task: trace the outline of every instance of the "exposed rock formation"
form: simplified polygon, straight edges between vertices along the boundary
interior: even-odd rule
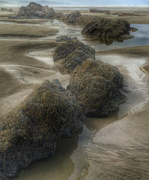
[[[134,32],[138,31],[138,29],[134,27],[133,28],[132,26],[131,31]]]
[[[30,2],[28,6],[24,7],[26,6],[23,6],[21,7],[17,16],[17,18],[28,19],[28,18],[30,19],[45,18],[54,18],[55,16],[55,12],[53,8],[49,8],[48,6],[43,6],[34,2]]]
[[[130,25],[127,21],[120,19],[122,20],[101,19],[100,21],[94,21],[90,22],[83,28],[82,33],[84,35],[86,35],[105,43],[109,44],[116,40],[117,41],[123,41],[125,38],[126,37],[122,35],[129,35],[130,29],[131,31]]]
[[[76,37],[72,38],[67,36],[60,36],[56,38],[56,41],[59,42],[70,41],[78,38]]]
[[[1,8],[1,11],[5,11],[12,12],[12,9]]]
[[[53,60],[60,63],[64,67],[69,71],[71,71],[79,65],[80,65],[88,58],[95,58],[95,50],[92,48],[86,45],[85,45],[76,38],[74,38],[58,45],[55,49],[53,56]]]
[[[114,12],[116,13],[111,13],[111,15],[124,16],[140,16],[138,14],[134,13],[129,13],[125,12],[127,13],[123,12]]]
[[[75,23],[77,19],[81,18],[82,16],[80,12],[78,11],[76,11],[69,14],[65,14],[64,16],[64,19],[66,23]]]
[[[109,10],[105,10],[95,9],[90,9],[90,12],[95,13],[103,13],[110,14],[110,11]]]
[[[83,17],[79,11],[74,11],[76,12],[73,12],[69,14],[61,14],[59,17],[57,14],[56,18],[62,21],[67,24],[80,25],[84,25],[91,21],[98,19],[102,19],[101,18],[97,16],[83,15]]]
[[[93,116],[97,117],[102,116],[107,116],[112,112],[117,111],[119,106],[123,101],[124,103],[124,97],[120,92],[119,90],[122,85],[123,76],[120,73],[117,68],[105,63],[91,59],[87,59],[82,65],[77,67],[71,75],[70,83],[68,87],[67,87],[75,96],[78,101],[82,102],[85,107],[87,116]]]
[[[18,172],[20,168],[28,166],[32,161],[43,158],[47,157],[53,153],[55,149],[57,141],[63,136],[66,135],[70,136],[74,132],[78,130],[82,125],[80,121],[83,117],[83,110],[81,104],[77,103],[70,91],[66,91],[61,85],[58,80],[53,81],[52,83],[47,80],[44,83],[34,90],[22,104],[9,113],[0,118],[0,170],[1,180],[6,180],[14,176]]]

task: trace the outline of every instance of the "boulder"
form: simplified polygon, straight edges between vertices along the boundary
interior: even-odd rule
[[[28,167],[31,162],[39,159],[47,157],[53,153],[56,147],[56,144],[59,139],[64,136],[69,136],[73,133],[79,130],[82,126],[81,120],[82,120],[84,112],[82,106],[78,103],[76,101],[72,94],[69,90],[65,90],[61,85],[57,79],[52,82],[46,80],[38,87],[26,98],[24,102],[14,109],[14,110],[0,118],[0,165],[1,179],[4,180],[14,177],[21,168]]]
[[[82,102],[86,110],[86,116],[93,117],[103,117],[107,116],[111,113],[118,110],[120,104],[124,102],[125,98],[120,91],[121,85],[122,87],[123,77],[120,73],[117,68],[111,65],[90,58],[85,61],[81,66],[79,66],[72,72],[69,85],[67,88],[69,90],[73,93],[78,101]]]
[[[73,39],[77,39],[77,37],[72,38],[67,36],[60,36],[56,38],[56,42],[58,42],[71,41]]]
[[[56,14],[56,17],[57,19],[62,21],[67,24],[80,25],[82,26],[87,24],[91,21],[95,21],[98,20],[96,21],[103,19],[98,16],[86,15],[88,14],[84,15],[80,15],[82,14],[78,11],[75,11],[69,14],[65,14],[61,13],[60,15],[58,14]]]
[[[95,50],[92,48],[86,45],[85,45],[76,38],[73,38],[63,43],[57,44],[59,45],[55,48],[53,56],[53,60],[56,62],[59,62],[62,66],[68,70],[68,72],[74,70],[77,66],[82,64],[87,58],[95,58]]]
[[[54,18],[55,16],[55,12],[53,8],[49,8],[48,6],[43,6],[34,2],[30,2],[28,6],[24,7],[26,6],[22,6],[19,11],[17,17],[17,18],[28,19],[28,18],[30,19],[45,18]]]
[[[133,28],[132,26],[131,31],[134,32],[138,31],[138,29],[134,27]]]
[[[90,12],[95,13],[103,13],[110,14],[110,11],[108,10],[103,10],[92,8],[94,9],[90,9]]]
[[[65,21],[68,23],[75,23],[78,18],[82,17],[81,13],[78,11],[74,11],[76,12],[72,12],[71,14],[66,14],[65,17]]]
[[[83,28],[82,33],[84,35],[86,35],[90,37],[98,40],[102,42],[107,44],[111,44],[114,41],[123,41],[123,35],[129,35],[130,29],[131,31],[130,25],[127,21],[120,19],[116,20],[106,19],[102,19],[97,21],[92,21],[90,22]]]
[[[57,19],[61,20],[65,23],[70,24],[78,24],[78,20],[83,18],[82,17],[82,16],[80,12],[79,11],[75,11],[69,14],[61,14],[61,16],[57,16]]]

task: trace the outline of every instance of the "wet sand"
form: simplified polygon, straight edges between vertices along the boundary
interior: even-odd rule
[[[127,57],[138,58],[146,58],[146,62],[144,66],[141,67],[141,68],[145,73],[149,73],[149,46],[140,46],[136,47],[132,47],[120,49],[111,50],[104,52],[105,51],[100,52],[102,51],[95,53],[98,55],[106,54],[107,56],[107,54],[118,55],[122,55],[127,58]]]
[[[41,179],[46,180],[50,178],[50,180],[69,179],[73,180],[80,179],[90,180],[94,179],[105,180],[136,179],[141,180],[145,180],[149,179],[148,166],[149,168],[149,143],[148,145],[149,135],[148,131],[149,127],[148,114],[149,104],[146,100],[149,94],[148,89],[148,74],[139,71],[139,68],[143,68],[146,72],[148,70],[149,46],[144,46],[140,47],[132,47],[100,52],[96,52],[96,58],[103,58],[104,55],[108,55],[116,59],[117,55],[127,61],[132,60],[136,65],[135,69],[128,66],[125,66],[121,63],[115,64],[125,76],[124,92],[128,95],[128,101],[120,107],[120,111],[105,119],[101,118],[91,118],[84,121],[83,131],[76,134],[71,138],[62,140],[59,144],[56,153],[49,160],[37,163],[33,165],[26,170],[23,170],[19,179],[22,180],[26,180]],[[69,79],[68,75],[62,76],[53,63],[51,55],[54,47],[56,46],[56,42],[52,40],[43,40],[37,41],[37,39],[27,40],[8,40],[0,40],[0,80],[1,84],[0,93],[0,115],[5,114],[23,100],[34,87],[45,79],[53,79],[58,78],[66,88]],[[124,17],[132,23],[148,23],[148,10],[138,9],[137,12],[145,16]],[[46,20],[38,22],[38,20],[11,20],[14,21],[29,23],[41,23]],[[143,91],[138,91],[135,95],[135,89],[138,89],[142,87],[140,80],[143,84]],[[85,41],[90,44],[95,42]],[[82,11],[82,13],[89,13],[86,11]],[[113,19],[118,17],[109,17]],[[141,106],[144,101],[146,103]],[[138,103],[141,105],[137,107]],[[105,17],[109,16],[103,15]]]
[[[33,26],[25,25],[9,24],[2,24],[4,25],[0,25],[0,37],[33,37],[31,38],[36,37],[43,37],[50,36],[59,32],[57,31],[59,30],[52,28],[36,26],[32,25]]]
[[[87,176],[83,179],[87,180],[96,179],[117,180],[121,179],[124,180],[132,179],[145,180],[149,179],[149,173],[148,169],[149,165],[149,142],[148,144],[149,136],[148,130],[149,128],[149,123],[148,114],[149,104],[144,108],[137,113],[111,124],[97,132],[88,146],[87,153],[88,160],[90,165]]]
[[[0,74],[1,74],[0,78],[1,82],[0,95],[1,99],[0,104],[0,115],[4,114],[14,107],[15,105],[25,98],[26,95],[31,91],[34,86],[35,85],[40,83],[44,80],[50,76],[58,72],[52,68],[54,67],[52,67],[48,66],[44,63],[26,55],[29,49],[39,48],[48,47],[50,50],[50,46],[52,48],[57,44],[50,42],[38,42],[34,41],[34,42],[15,41],[11,41],[7,40],[9,41],[0,41]]]

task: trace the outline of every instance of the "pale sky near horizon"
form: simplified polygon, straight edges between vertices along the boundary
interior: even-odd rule
[[[41,3],[44,2],[42,3],[47,3],[51,1],[54,2],[68,3],[70,5],[88,6],[148,6],[149,8],[149,0],[0,0],[1,1],[9,2],[13,3],[22,2],[31,2],[29,1]]]

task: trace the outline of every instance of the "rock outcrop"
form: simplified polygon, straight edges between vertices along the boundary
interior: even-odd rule
[[[47,80],[32,92],[22,104],[9,113],[0,118],[0,170],[1,180],[7,180],[10,178],[15,176],[18,171],[22,168],[27,167],[31,162],[41,158],[45,158],[52,154],[55,150],[57,141],[64,135],[69,136],[74,132],[78,130],[82,127],[81,121],[83,117],[83,109],[81,105],[77,103],[71,92],[67,90],[67,91],[62,87],[58,80],[51,82]]]
[[[77,67],[71,75],[71,77],[69,85],[67,88],[68,89],[73,93],[78,101],[82,102],[86,110],[86,116],[97,117],[103,117],[107,116],[111,113],[118,110],[120,104],[124,102],[125,98],[124,97],[121,93],[119,89],[121,88],[122,84],[123,77],[120,73],[117,68],[105,63],[91,59],[87,59],[82,65]]]
[[[95,9],[90,9],[90,12],[95,13],[103,13],[110,14],[110,11],[109,10],[105,10],[97,9],[93,8]]]
[[[111,44],[114,41],[123,41],[125,39],[123,35],[129,35],[129,33],[131,29],[130,24],[126,21],[121,19],[117,20],[106,19],[102,19],[99,21],[94,21],[90,22],[83,28],[82,33],[84,35],[86,35],[98,40],[107,44]]]
[[[92,48],[86,45],[85,45],[76,38],[72,38],[71,40],[68,36],[68,38],[65,37],[65,39],[70,39],[63,43],[57,44],[59,45],[55,48],[53,56],[53,60],[56,62],[59,62],[62,66],[68,70],[68,72],[74,70],[77,66],[82,64],[87,58],[95,58],[95,50]]]
[[[30,2],[28,6],[24,7],[26,6],[22,6],[19,11],[17,17],[17,18],[22,19],[31,19],[46,18],[54,18],[55,16],[55,12],[53,8],[49,8],[48,6],[43,6],[34,2]]]
[[[114,12],[116,13],[111,13],[111,15],[124,16],[139,16],[139,14],[135,13],[131,13],[127,12],[129,13],[125,12]]]
[[[78,11],[74,11],[76,12],[71,12],[73,13],[63,15],[63,17],[62,17],[65,22],[67,23],[74,24],[78,19],[82,17],[81,13]]]
[[[61,42],[70,41],[78,38],[76,37],[72,38],[67,36],[60,36],[56,38],[56,42]]]
[[[84,15],[80,15],[82,14],[78,11],[75,11],[69,14],[65,14],[57,15],[56,16],[57,19],[62,21],[67,24],[80,25],[85,25],[89,22],[95,20],[102,19],[98,16]]]

